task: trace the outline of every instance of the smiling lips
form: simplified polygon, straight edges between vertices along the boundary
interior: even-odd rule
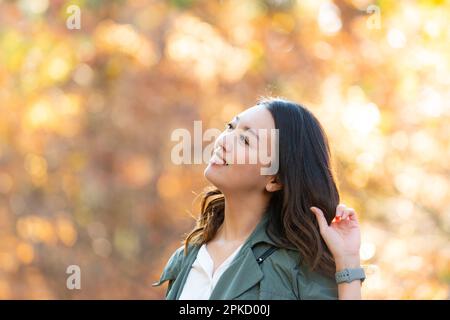
[[[212,164],[223,165],[228,166],[228,164],[224,159],[223,157],[219,156],[218,151],[214,152],[209,162]]]

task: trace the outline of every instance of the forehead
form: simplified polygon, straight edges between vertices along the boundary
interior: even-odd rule
[[[264,105],[256,105],[249,108],[238,114],[240,124],[256,129],[274,129],[275,127],[274,121],[270,112]]]

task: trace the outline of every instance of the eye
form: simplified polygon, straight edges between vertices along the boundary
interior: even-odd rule
[[[248,137],[244,136],[245,135],[240,135],[240,140],[246,144],[247,145],[249,145],[249,141]]]
[[[233,129],[233,127],[231,123],[226,123],[225,128],[228,129]]]

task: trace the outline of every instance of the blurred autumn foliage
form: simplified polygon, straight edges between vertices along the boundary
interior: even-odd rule
[[[371,272],[363,287],[364,298],[401,299],[448,299],[450,278],[450,75],[450,2],[441,0],[391,1],[349,0],[344,1],[292,0],[143,0],[121,1],[91,0],[0,0],[0,299],[80,299],[118,298],[163,299],[164,288],[151,288],[170,255],[193,224],[190,214],[196,214],[194,198],[207,184],[203,176],[204,165],[174,165],[171,161],[171,132],[178,127],[192,130],[194,120],[202,120],[204,128],[219,128],[235,114],[252,105],[260,95],[279,95],[306,105],[318,116],[328,133],[334,154],[342,201],[359,212],[362,225],[361,257]],[[66,289],[66,267],[74,264],[81,267],[81,290]],[[69,29],[66,25],[69,4],[81,8],[81,29]]]

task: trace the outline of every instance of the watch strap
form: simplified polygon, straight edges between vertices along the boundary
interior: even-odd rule
[[[342,270],[338,272],[336,272],[335,277],[337,284],[345,282],[349,283],[355,280],[361,280],[362,283],[366,278],[364,270],[362,267],[358,267],[360,268],[347,268]]]

